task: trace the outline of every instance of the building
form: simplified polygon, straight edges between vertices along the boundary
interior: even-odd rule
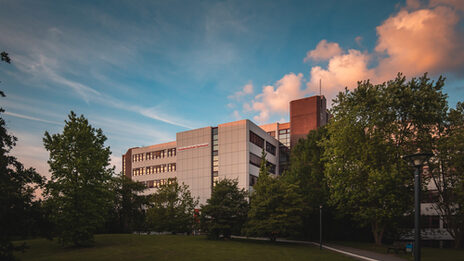
[[[270,173],[277,175],[281,174],[288,164],[290,147],[295,145],[298,139],[305,137],[310,131],[326,124],[328,119],[328,114],[326,108],[326,100],[324,96],[315,96],[290,102],[290,122],[284,123],[273,123],[259,126],[248,120],[243,120],[221,124],[214,127],[207,127],[176,133],[176,141],[144,147],[130,148],[122,157],[122,168],[125,175],[134,180],[145,183],[148,188],[147,193],[153,193],[158,187],[169,182],[175,178],[178,182],[188,185],[193,197],[199,197],[200,203],[204,204],[211,194],[215,181],[223,178],[236,179],[240,188],[251,190],[258,178],[262,150],[265,150],[267,154],[266,158]]]

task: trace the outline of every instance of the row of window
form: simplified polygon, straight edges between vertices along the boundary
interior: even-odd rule
[[[218,163],[219,163],[218,158],[218,128],[213,128],[212,131],[212,140],[213,144],[212,162],[212,185],[215,186],[215,184],[219,181],[218,172],[219,168]]]
[[[153,151],[145,153],[134,154],[132,157],[132,161],[134,162],[138,162],[140,161],[156,159],[160,158],[171,157],[176,156],[176,148],[170,148],[172,149]]]
[[[163,164],[159,165],[151,166],[146,167],[138,168],[133,169],[133,176],[139,176],[149,174],[161,173],[168,172],[175,172],[176,170],[176,163],[170,163],[168,164]]]
[[[148,188],[159,188],[162,186],[170,184],[175,181],[175,178],[171,178],[167,179],[161,179],[145,181],[140,182],[142,183]]]
[[[264,145],[266,146],[265,148],[267,152],[268,152],[273,155],[276,155],[276,147],[270,143],[266,141],[261,137],[255,133],[251,131],[250,132],[250,142],[254,144],[263,149],[264,149]]]
[[[261,157],[260,157],[255,154],[250,152],[250,164],[251,164],[259,168],[261,164]],[[266,161],[267,166],[270,173],[275,174],[276,166],[276,165],[268,161]]]

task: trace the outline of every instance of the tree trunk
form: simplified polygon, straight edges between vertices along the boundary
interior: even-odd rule
[[[372,231],[374,238],[376,246],[377,245],[381,245],[382,243],[382,239],[384,231],[384,226],[382,226],[375,222],[373,222],[372,225]]]

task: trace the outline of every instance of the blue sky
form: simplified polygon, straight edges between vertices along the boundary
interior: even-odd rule
[[[10,53],[12,64],[0,64],[0,87],[7,95],[1,102],[9,130],[20,139],[14,152],[26,165],[36,167],[42,174],[46,174],[48,153],[43,149],[42,138],[45,131],[53,133],[61,132],[68,113],[72,110],[87,117],[94,126],[103,129],[113,153],[113,162],[120,171],[120,156],[130,147],[149,145],[174,140],[176,132],[247,118],[262,123],[288,120],[288,101],[295,98],[317,94],[319,78],[323,83],[323,94],[330,98],[346,86],[353,88],[356,80],[371,79],[379,82],[393,78],[398,71],[404,71],[408,77],[417,76],[428,70],[434,79],[441,73],[448,78],[446,90],[450,97],[450,106],[464,99],[464,55],[462,51],[463,5],[457,1],[447,0],[417,1],[259,1],[45,1],[0,0],[0,49]],[[429,54],[420,62],[421,66],[410,66],[409,62],[417,56],[405,60],[404,52],[413,53],[412,49]],[[428,20],[433,26],[420,27],[418,23],[427,24]],[[422,40],[417,49],[413,38]]]

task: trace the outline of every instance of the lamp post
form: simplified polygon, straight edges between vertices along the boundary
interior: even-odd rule
[[[319,241],[320,245],[320,249],[322,249],[322,205],[320,205],[320,243]]]
[[[414,241],[415,239],[414,246],[414,261],[421,261],[420,233],[420,208],[421,186],[421,171],[424,164],[434,154],[430,153],[418,153],[405,156],[404,159],[408,161],[411,166],[415,167],[414,176],[414,187],[415,195],[414,199],[415,203],[415,226]]]

